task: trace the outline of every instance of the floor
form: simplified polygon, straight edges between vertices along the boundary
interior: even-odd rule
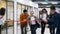
[[[9,31],[7,33],[9,34],[13,34],[13,27],[9,27],[7,31]],[[50,34],[49,29],[50,28],[45,28],[45,30],[44,34]],[[38,28],[36,31],[37,34],[41,34],[41,28]],[[31,32],[29,26],[27,28],[27,34],[31,34]],[[18,27],[18,31],[17,34],[21,34],[21,30],[19,25]],[[7,29],[3,29],[2,32],[2,34],[6,34],[6,30]]]

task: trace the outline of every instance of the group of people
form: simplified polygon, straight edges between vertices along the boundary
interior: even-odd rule
[[[55,34],[60,34],[60,14],[55,11],[55,9],[56,11],[55,6],[51,6],[50,9],[50,14],[48,16],[47,11],[44,7],[39,13],[39,18],[38,18],[34,15],[34,11],[31,11],[29,16],[27,9],[26,11],[26,9],[22,11],[24,12],[21,14],[20,15],[20,20],[21,30],[21,34],[27,34],[27,29],[26,31],[27,25],[28,23],[30,26],[31,34],[36,34],[36,30],[39,26],[40,28],[40,24],[38,23],[41,23],[41,30],[41,34],[44,34],[45,26],[47,24],[49,24],[48,28],[50,29],[50,34]],[[56,33],[55,32],[55,28],[57,28],[57,29]],[[47,32],[47,34],[48,34],[48,33]]]
[[[54,10],[56,10],[55,7],[56,6],[51,6],[50,9],[50,14],[48,16],[47,11],[44,7],[39,13],[39,18],[38,18],[34,15],[34,11],[31,11],[30,14],[31,15],[29,15],[27,10],[25,9],[24,9],[22,14],[20,14],[20,20],[21,30],[21,34],[27,34],[27,29],[26,31],[27,27],[27,24],[31,25],[30,26],[31,34],[36,34],[36,29],[40,27],[40,23],[41,25],[41,34],[44,34],[45,26],[47,24],[49,24],[48,28],[50,29],[50,34],[55,34],[60,34],[60,13],[58,13]],[[3,17],[5,14],[5,8],[1,8],[0,11],[0,34],[1,34],[1,25],[3,21]],[[55,32],[55,28],[57,28],[57,29],[56,33]]]

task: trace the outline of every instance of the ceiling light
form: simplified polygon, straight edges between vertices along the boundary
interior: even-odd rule
[[[58,4],[58,2],[50,2],[53,4]]]

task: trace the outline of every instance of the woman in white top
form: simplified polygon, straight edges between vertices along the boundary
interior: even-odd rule
[[[47,18],[47,11],[44,7],[44,9],[42,9],[40,16],[41,21],[42,19],[41,24],[41,34],[44,34],[45,27]]]

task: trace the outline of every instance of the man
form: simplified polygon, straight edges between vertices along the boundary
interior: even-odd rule
[[[5,8],[1,8],[0,11],[0,34],[1,34],[1,26],[3,23],[4,22],[3,17],[5,14]]]
[[[60,34],[60,16],[57,16],[59,20],[58,21],[58,25],[57,23],[58,27],[57,25],[57,30],[56,34]],[[60,13],[59,12],[59,14],[60,14]]]
[[[26,21],[28,16],[29,16],[27,12],[28,11],[24,9],[22,15],[21,13],[20,18],[21,30],[21,34],[27,34],[26,29],[27,25],[27,21]]]
[[[55,28],[57,27],[57,23],[58,25],[60,18],[59,20],[60,16],[59,14],[55,12],[55,6],[51,6],[50,9],[50,13],[48,21],[49,24],[50,34],[55,34]]]
[[[30,26],[31,32],[31,34],[36,34],[36,30],[38,26],[39,28],[39,24],[38,19],[35,15],[34,17],[34,12],[32,11],[31,10],[30,15],[27,20],[30,20],[28,22]]]

